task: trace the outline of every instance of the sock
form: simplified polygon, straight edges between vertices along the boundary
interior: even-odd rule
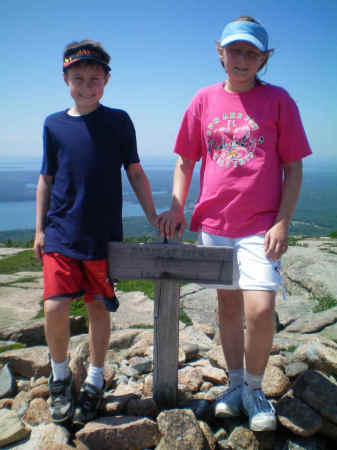
[[[68,360],[66,359],[62,362],[58,363],[51,359],[51,365],[52,369],[53,381],[62,380],[66,379],[70,374],[70,370],[68,367]]]
[[[230,387],[235,387],[243,383],[244,379],[244,372],[242,368],[241,369],[229,370],[228,373],[230,383]]]
[[[89,366],[87,376],[85,382],[89,383],[93,385],[99,389],[102,389],[104,384],[104,367],[99,367],[89,364]]]
[[[256,389],[261,389],[261,386],[263,378],[264,375],[256,375],[252,374],[247,371],[246,370],[245,377],[245,383],[247,384],[249,392],[250,391]]]

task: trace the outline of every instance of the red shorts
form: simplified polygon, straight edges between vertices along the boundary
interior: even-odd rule
[[[107,259],[95,260],[77,260],[54,252],[43,254],[44,297],[45,300],[49,298],[58,297],[68,297],[75,298],[84,295],[84,302],[92,302],[98,296],[102,299],[111,298],[115,297],[113,286],[108,278],[107,263]]]

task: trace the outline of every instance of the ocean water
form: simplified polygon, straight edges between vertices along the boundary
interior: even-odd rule
[[[304,161],[304,175],[301,193],[291,229],[292,234],[319,235],[324,235],[337,230],[337,210],[336,206],[337,190],[337,157],[327,161],[311,158]],[[6,231],[20,229],[35,229],[35,197],[36,185],[39,174],[40,161],[36,159],[27,161],[0,161],[0,231]],[[143,160],[142,164],[149,179],[156,208],[158,212],[168,209],[170,204],[173,174],[175,159],[165,160]],[[139,204],[123,170],[123,218],[144,216],[143,210]],[[186,204],[186,211],[190,213],[199,191],[198,166],[195,170]]]
[[[0,202],[0,231],[4,231],[16,229],[35,229],[35,201],[12,201],[10,202]]]
[[[16,230],[23,229],[35,229],[35,201],[13,201],[11,202],[0,202],[0,231]],[[123,205],[123,217],[143,216],[144,214],[141,206],[135,203],[125,202]],[[162,212],[165,208],[158,208],[158,212]]]
[[[7,161],[0,164],[0,231],[27,229],[35,229],[35,195],[40,166],[40,160],[36,159],[27,161]],[[161,212],[169,207],[173,172],[174,166],[174,160],[156,162],[150,161],[146,161],[142,164],[146,172],[151,184],[154,199],[158,212]],[[130,186],[123,169],[123,217],[127,217],[144,216],[144,212]]]

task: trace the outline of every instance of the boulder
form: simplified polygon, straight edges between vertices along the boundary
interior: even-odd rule
[[[30,433],[30,429],[25,426],[24,424],[13,411],[10,411],[6,409],[2,409],[0,412],[0,447],[3,447],[9,444],[17,442],[26,438]]]
[[[96,448],[102,450],[142,450],[146,448],[155,446],[159,441],[160,437],[157,424],[153,421],[147,418],[143,418],[128,416],[104,417],[88,423],[79,431],[76,434],[77,439],[85,444],[92,449]]]
[[[206,450],[207,441],[193,412],[189,410],[172,409],[170,410],[161,412],[157,419],[158,427],[162,437],[157,448],[159,450],[192,450]]]
[[[7,397],[10,397],[15,395],[17,391],[17,386],[16,379],[10,369],[9,365],[5,363],[5,366],[1,369],[0,370],[0,399]]]
[[[27,348],[12,350],[0,353],[0,363],[8,363],[10,366],[14,374],[28,378],[35,376],[48,375],[50,370],[48,347],[46,346],[35,346]]]

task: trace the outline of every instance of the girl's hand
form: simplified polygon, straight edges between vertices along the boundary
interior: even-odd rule
[[[158,224],[161,236],[166,237],[170,239],[174,239],[176,232],[179,239],[183,234],[186,227],[186,220],[183,214],[178,214],[172,210],[169,210],[164,212],[158,216]]]
[[[35,256],[38,260],[42,261],[42,257],[44,252],[44,246],[45,236],[44,232],[38,232],[35,234],[34,245],[34,250]]]
[[[274,260],[278,259],[287,251],[288,247],[288,226],[281,222],[277,222],[269,229],[265,236],[265,249],[266,255],[269,259]]]

